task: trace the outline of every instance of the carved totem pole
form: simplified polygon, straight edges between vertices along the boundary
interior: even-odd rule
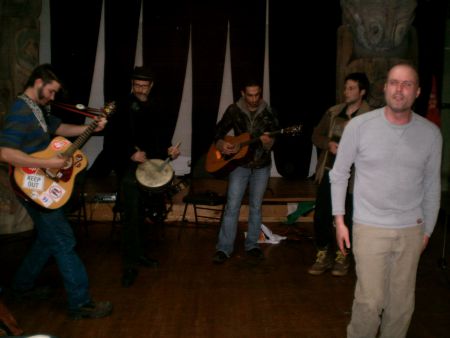
[[[3,125],[3,117],[16,95],[20,93],[29,75],[39,62],[39,18],[41,10],[41,0],[0,0],[0,129]],[[0,163],[0,234],[23,232],[32,228],[32,223],[26,211],[18,201],[10,186],[7,167],[4,163]]]
[[[417,66],[417,38],[415,29],[412,25],[417,4],[417,0],[341,0],[341,5],[343,16],[343,24],[338,28],[336,95],[337,102],[342,102],[343,81],[346,75],[352,72],[365,72],[369,79],[371,86],[370,95],[368,99],[370,105],[375,108],[384,105],[383,88],[388,69],[393,65],[401,61],[407,61]]]

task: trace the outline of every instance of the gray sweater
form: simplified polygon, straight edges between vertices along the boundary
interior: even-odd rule
[[[433,123],[414,113],[410,122],[404,125],[396,125],[389,123],[384,114],[384,107],[356,117],[350,121],[344,131],[333,168],[330,173],[332,195],[333,215],[345,215],[345,199],[351,164],[355,164],[354,210],[353,219],[355,223],[387,228],[401,228],[414,226],[423,223],[425,234],[431,235],[435,226],[440,205],[440,176],[442,145],[442,137],[439,129]]]

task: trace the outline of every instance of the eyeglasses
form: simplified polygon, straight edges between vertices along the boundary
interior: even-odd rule
[[[414,87],[415,86],[415,82],[413,81],[404,81],[392,80],[388,80],[388,85],[393,87],[397,87],[399,86],[402,88],[406,88],[410,89]]]
[[[150,84],[143,84],[133,83],[133,88],[140,89],[148,89],[150,86]]]

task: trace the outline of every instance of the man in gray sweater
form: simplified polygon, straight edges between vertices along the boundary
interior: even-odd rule
[[[397,64],[389,70],[384,89],[386,106],[364,114],[351,120],[344,131],[333,168],[330,173],[333,213],[335,220],[337,244],[344,255],[350,247],[349,231],[344,221],[346,194],[351,165],[355,165],[354,207],[353,222],[353,253],[355,258],[357,278],[351,320],[347,328],[347,337],[375,337],[380,330],[380,337],[406,337],[414,308],[416,275],[420,255],[427,245],[436,223],[440,205],[440,176],[442,145],[442,135],[435,125],[412,111],[413,103],[420,93],[418,73],[410,64]]]

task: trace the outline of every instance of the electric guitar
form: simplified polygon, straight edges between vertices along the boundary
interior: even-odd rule
[[[84,144],[97,127],[98,122],[94,119],[88,126],[86,130],[72,143],[62,136],[58,136],[53,139],[45,150],[31,154],[31,156],[39,158],[50,158],[57,155],[67,159],[67,165],[61,169],[51,168],[43,168],[13,167],[12,174],[12,184],[19,196],[34,202],[38,205],[46,209],[56,209],[62,207],[69,199],[72,193],[75,179],[77,174],[87,167],[88,162],[86,157],[79,148]],[[113,102],[108,104],[102,109],[104,116],[107,116],[113,113],[115,109],[115,103]]]
[[[211,146],[208,151],[205,162],[205,168],[207,172],[214,174],[223,174],[230,171],[240,164],[245,162],[249,153],[249,145],[259,140],[259,137],[251,138],[250,133],[244,133],[237,136],[225,136],[224,140],[230,143],[239,145],[239,150],[234,154],[227,155],[222,153],[216,147],[214,142]],[[290,127],[268,133],[269,136],[273,136],[278,134],[297,135],[302,130],[302,125],[295,125]]]

